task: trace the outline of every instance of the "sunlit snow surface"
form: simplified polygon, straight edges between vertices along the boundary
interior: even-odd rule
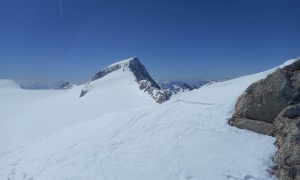
[[[267,171],[272,164],[271,158],[276,151],[274,144],[275,139],[271,137],[257,134],[227,125],[227,119],[232,116],[236,100],[250,84],[263,78],[275,69],[265,72],[207,86],[197,90],[182,94],[171,100],[161,105],[154,105],[150,107],[138,108],[120,112],[107,114],[85,122],[59,130],[41,138],[20,145],[10,149],[3,150],[0,154],[0,179],[28,179],[32,180],[79,179],[96,179],[111,180],[115,179],[126,180],[163,180],[170,179],[187,180],[250,179],[272,179]],[[96,112],[99,106],[85,108],[92,108]],[[48,113],[54,113],[51,108]]]
[[[121,111],[143,106],[156,105],[155,101],[146,93],[140,90],[138,85],[135,81],[132,73],[128,71],[124,71],[121,69],[102,78],[92,82],[89,92],[83,97],[79,97],[84,85],[79,86],[66,90],[23,90],[12,81],[8,80],[0,80],[0,151],[4,147],[15,145],[28,140],[39,137],[65,127],[91,120],[104,114]]]

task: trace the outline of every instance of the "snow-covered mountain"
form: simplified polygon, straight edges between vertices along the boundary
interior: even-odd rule
[[[131,81],[135,81],[138,85],[140,89],[141,90],[148,93],[156,102],[161,103],[165,102],[167,100],[166,93],[163,91],[161,89],[152,78],[149,74],[146,69],[141,63],[137,57],[133,57],[110,65],[110,66],[101,70],[97,73],[86,83],[84,87],[81,91],[80,96],[81,97],[85,96],[89,91],[92,91],[94,86],[98,86],[98,83],[102,81],[102,78],[110,78],[115,79],[115,78],[127,76],[131,78]],[[120,92],[124,89],[120,88],[119,90]]]
[[[122,66],[122,69],[114,71],[98,79],[93,79],[87,84],[78,86],[74,86],[70,89],[58,90],[35,90],[23,89],[13,81],[7,80],[0,80],[0,87],[0,149],[26,141],[78,123],[88,121],[105,114],[153,105],[157,104],[153,98],[148,94],[152,91],[139,87],[144,83],[146,84],[150,82],[149,79],[141,79],[138,85],[136,77],[132,72],[125,69],[125,64],[132,62],[136,62],[135,57],[124,61],[119,62],[109,67]],[[81,91],[89,86],[89,91],[84,97],[79,97]],[[141,76],[147,73],[138,72]],[[149,86],[148,88],[153,88]]]
[[[227,119],[231,117],[238,97],[242,94],[249,85],[262,79],[276,70],[273,69],[260,73],[227,81],[214,83],[192,91],[182,93],[162,104],[157,104],[145,89],[140,90],[142,82],[148,81],[147,85],[152,85],[149,79],[138,79],[130,67],[131,59],[110,66],[101,72],[111,69],[115,69],[102,77],[101,73],[84,85],[65,90],[33,91],[22,89],[10,81],[0,81],[0,112],[1,116],[0,125],[0,141],[2,149],[0,153],[0,179],[7,179],[118,179],[135,179],[164,180],[168,179],[189,180],[203,179],[207,180],[242,179],[274,179],[268,172],[273,163],[271,157],[277,152],[274,144],[275,138],[231,127],[227,123]],[[7,147],[14,138],[19,140],[15,142],[24,142],[10,148]],[[29,138],[19,138],[32,133],[31,138],[37,138],[26,142]],[[88,90],[85,95],[79,98],[80,90]],[[288,61],[285,66],[293,61]]]
[[[192,91],[181,93],[165,103],[159,105],[146,93],[140,90],[141,81],[146,81],[151,84],[149,79],[138,79],[132,70],[128,71],[131,60],[127,60],[110,66],[105,71],[113,67],[121,67],[103,76],[99,74],[84,85],[65,90],[55,90],[33,91],[21,89],[11,81],[0,81],[1,146],[0,161],[0,179],[126,179],[173,179],[185,180],[208,179],[274,179],[268,172],[272,164],[271,157],[275,154],[276,150],[273,137],[261,135],[227,125],[227,119],[232,116],[236,100],[248,86],[272,73],[275,69],[256,74],[222,82],[217,82]],[[13,147],[6,148],[14,138],[24,142]],[[28,138],[19,138],[27,135],[33,133],[31,137],[36,139],[25,142]],[[82,89],[88,90],[86,94],[79,98]]]

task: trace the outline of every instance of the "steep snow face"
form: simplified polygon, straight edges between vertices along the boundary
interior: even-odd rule
[[[13,81],[0,80],[0,149],[23,142],[30,139],[39,137],[62,128],[92,119],[108,113],[122,111],[134,108],[142,107],[157,104],[147,93],[140,90],[139,87],[131,73],[127,71],[119,71],[111,74],[92,82],[93,88],[84,98],[79,98],[80,91],[85,86],[76,86],[71,89],[63,90],[27,90],[19,88]]]
[[[0,157],[0,178],[5,179],[100,179],[161,180],[173,179],[184,180],[192,180],[203,179],[207,180],[240,179],[272,179],[267,171],[272,164],[271,158],[276,150],[273,137],[256,134],[249,131],[238,129],[227,124],[227,119],[232,116],[236,100],[250,84],[264,78],[275,69],[265,72],[228,81],[215,83],[205,87],[179,95],[175,98],[161,105],[148,107],[100,116],[91,121],[69,127],[35,140],[1,152]],[[92,106],[86,106],[95,110],[99,110]],[[85,97],[96,97],[90,94]]]

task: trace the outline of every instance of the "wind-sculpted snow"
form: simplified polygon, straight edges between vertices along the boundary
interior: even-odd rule
[[[272,179],[268,172],[272,162],[271,157],[275,154],[274,138],[231,127],[227,123],[227,119],[232,116],[236,100],[250,84],[264,78],[274,70],[265,72],[228,81],[216,83],[196,90],[184,93],[163,104],[104,115],[87,122],[63,129],[43,137],[4,151],[0,152],[0,179],[27,179],[36,180],[71,179],[136,180],[177,180],[225,180]]]

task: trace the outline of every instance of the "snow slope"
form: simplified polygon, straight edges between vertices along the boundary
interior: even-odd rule
[[[65,90],[31,90],[21,89],[15,82],[8,80],[0,80],[0,149],[10,146],[16,145],[20,143],[31,139],[40,137],[49,133],[65,127],[89,120],[93,119],[102,115],[109,113],[127,110],[134,108],[152,105],[156,104],[154,100],[146,93],[139,89],[139,85],[135,82],[135,78],[132,73],[128,71],[124,71],[120,69],[109,74],[104,77],[93,82],[93,86],[90,91],[86,96],[79,98],[80,93],[85,85],[78,86]]]
[[[272,164],[271,158],[276,151],[274,144],[275,138],[254,133],[227,125],[227,119],[232,116],[235,103],[237,99],[249,85],[265,77],[276,69],[228,81],[216,83],[190,92],[184,93],[161,105],[152,106],[99,116],[93,120],[62,129],[56,132],[30,142],[24,143],[0,153],[0,179],[52,179],[98,179],[109,180],[113,179],[144,180],[163,180],[170,179],[187,180],[248,179],[274,179],[266,172]],[[288,61],[285,65],[292,62]]]

